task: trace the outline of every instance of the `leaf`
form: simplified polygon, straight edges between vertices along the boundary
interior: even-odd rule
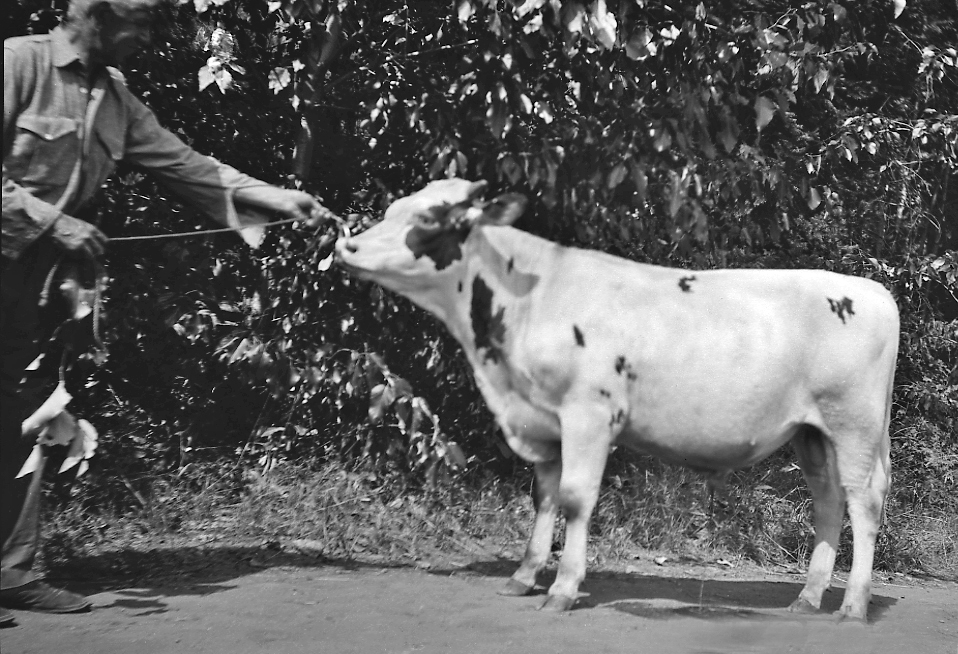
[[[370,389],[370,405],[368,409],[368,421],[373,424],[378,424],[382,421],[387,405],[385,399],[387,387],[386,384],[379,384]]]
[[[584,29],[586,17],[586,11],[583,5],[578,2],[570,4],[566,9],[565,22],[567,30],[572,33],[581,33]]]
[[[669,202],[668,211],[670,216],[674,218],[688,197],[688,188],[689,180],[688,176],[674,173],[670,173],[672,180],[669,192]]]
[[[819,93],[827,81],[829,77],[829,72],[827,68],[823,66],[818,69],[813,79],[813,83],[815,87],[816,93]]]
[[[737,143],[737,126],[732,117],[727,114],[723,116],[721,131],[718,136],[721,143],[728,153],[732,153]]]
[[[633,163],[631,170],[633,182],[635,186],[636,192],[639,196],[639,203],[644,204],[647,194],[648,179],[646,173],[637,165]]]
[[[760,96],[756,99],[754,107],[756,114],[756,126],[759,132],[770,122],[775,113],[776,105],[772,100],[765,96]]]
[[[279,93],[291,83],[291,76],[288,69],[281,67],[276,67],[269,73],[268,80],[269,87],[275,94]]]
[[[537,115],[547,124],[553,123],[554,115],[552,109],[548,103],[544,101],[537,101],[534,105],[534,109]]]
[[[816,187],[811,187],[809,190],[808,205],[810,209],[815,210],[821,203],[822,199],[820,193]]]
[[[511,186],[515,186],[521,181],[523,173],[522,169],[512,156],[506,155],[499,164],[500,174],[505,176],[509,181]]]
[[[471,17],[475,14],[475,8],[470,0],[461,0],[458,4],[457,12],[458,18],[461,23],[465,23],[469,21]]]
[[[243,357],[250,348],[251,343],[249,338],[244,338],[239,344],[236,348],[233,353],[230,357],[228,362],[231,364]]]
[[[593,34],[601,45],[607,49],[611,49],[615,43],[617,31],[617,23],[613,14],[607,11],[605,0],[596,0],[589,19],[589,24]]]
[[[414,396],[414,393],[411,384],[404,378],[396,376],[392,381],[391,385],[394,397],[406,397],[410,398]]]
[[[516,10],[516,14],[518,18],[522,18],[527,15],[541,8],[545,4],[546,0],[525,0]]]
[[[836,22],[841,23],[845,22],[847,15],[847,10],[842,6],[836,3],[831,3],[830,6],[833,12],[833,16]]]
[[[222,69],[214,73],[214,79],[221,93],[225,93],[228,88],[232,85],[233,81],[232,75],[227,69]]]
[[[612,170],[607,179],[607,187],[612,190],[619,186],[625,178],[627,174],[627,169],[625,164],[620,163]]]
[[[668,129],[660,126],[652,129],[653,145],[657,152],[663,152],[669,149],[672,143],[672,138]]]
[[[651,42],[652,34],[647,28],[632,35],[625,47],[627,56],[635,60],[642,60],[655,55],[656,49],[655,44]]]
[[[894,3],[894,18],[898,18],[904,10],[906,6],[906,0],[894,0],[893,5]]]
[[[201,14],[207,11],[212,3],[212,0],[193,0],[195,9],[197,13]]]
[[[205,65],[198,70],[199,90],[202,91],[215,81],[212,71],[208,65]]]
[[[507,104],[501,100],[495,99],[489,107],[486,116],[491,130],[494,136],[498,139],[504,137],[511,127],[511,115]]]
[[[447,458],[451,459],[451,463],[458,467],[465,467],[467,464],[467,460],[462,450],[458,444],[450,440],[447,444]]]

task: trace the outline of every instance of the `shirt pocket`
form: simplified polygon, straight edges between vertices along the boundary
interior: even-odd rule
[[[80,146],[77,121],[73,119],[35,114],[21,114],[16,121],[17,128],[10,154],[5,164],[9,173],[15,180],[39,186],[57,187],[66,185],[78,159]]]

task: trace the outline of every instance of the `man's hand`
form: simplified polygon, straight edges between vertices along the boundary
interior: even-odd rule
[[[278,210],[289,218],[305,220],[308,227],[317,227],[330,220],[333,216],[332,212],[321,204],[313,196],[301,191],[284,189],[286,196],[284,202],[288,204],[288,208]]]
[[[69,254],[91,259],[99,258],[104,252],[108,239],[105,234],[92,224],[64,214],[59,217],[50,228],[49,233],[55,244]]]
[[[281,189],[278,194],[276,211],[281,213],[288,218],[302,220],[307,220],[311,218],[315,212],[323,209],[322,205],[311,195],[302,191],[296,190]]]
[[[311,195],[303,191],[270,186],[240,188],[236,191],[235,200],[239,203],[252,205],[260,208],[274,211],[281,214],[286,218],[305,221],[311,227],[316,226],[322,221],[328,220],[332,214]]]

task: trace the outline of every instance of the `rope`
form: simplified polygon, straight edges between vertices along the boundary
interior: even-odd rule
[[[221,233],[234,232],[244,229],[255,227],[260,227],[264,228],[287,224],[304,220],[297,218],[290,218],[257,225],[249,225],[235,228],[231,227],[216,228],[187,232],[147,235],[115,237],[109,239],[109,243],[128,241],[140,241],[173,238],[198,236]]]
[[[206,235],[220,233],[233,232],[252,227],[270,227],[304,221],[300,218],[289,218],[256,225],[249,225],[235,228],[229,227],[208,229],[188,232],[118,237],[109,239],[110,243],[121,241],[141,241]],[[101,352],[106,352],[107,349],[102,339],[100,327],[102,299],[102,287],[101,280],[104,275],[103,267],[98,263],[94,263],[95,291],[93,306],[93,335],[96,347]],[[336,222],[342,235],[348,238],[351,232],[345,220],[327,209],[324,213],[325,217]],[[47,277],[41,297],[41,306],[46,303],[50,285],[60,261],[58,261]],[[66,351],[61,362],[60,370],[61,382],[63,378]]]
[[[308,220],[299,218],[289,218],[256,225],[249,225],[238,227],[230,227],[216,228],[186,232],[134,236],[114,237],[109,239],[109,243],[153,240],[186,237],[200,236],[220,233],[235,232],[253,227],[266,228]],[[323,216],[336,222],[345,236],[349,237],[350,231],[344,219],[326,209]]]

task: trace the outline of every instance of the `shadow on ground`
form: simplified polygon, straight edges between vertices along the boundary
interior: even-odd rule
[[[597,572],[589,575],[580,590],[584,595],[579,598],[575,608],[607,607],[644,618],[663,619],[690,617],[711,620],[734,619],[780,619],[794,615],[787,612],[787,607],[799,596],[804,584],[785,581],[705,579],[621,572]],[[472,564],[469,569],[484,576],[508,577],[518,564],[500,560]],[[878,593],[873,593],[869,613],[869,622],[879,621],[898,600]],[[828,617],[840,608],[844,590],[832,588],[825,591],[819,616]],[[544,594],[554,578],[554,571],[541,576],[535,593]]]
[[[122,596],[109,606],[143,611],[140,615],[164,612],[165,606],[160,598],[181,595],[209,595],[231,589],[235,579],[274,567],[356,570],[413,569],[413,564],[347,559],[332,559],[316,554],[305,554],[262,545],[234,546],[191,546],[148,550],[123,549],[87,556],[76,556],[68,562],[49,566],[48,580],[88,594],[114,592]],[[605,607],[644,618],[667,620],[692,617],[705,620],[756,619],[781,619],[790,615],[785,610],[801,591],[802,584],[786,581],[715,579],[702,579],[630,572],[598,572],[590,574],[582,588],[583,593],[576,606],[577,610]],[[507,579],[517,567],[517,562],[496,557],[461,565],[432,567],[424,571],[439,576],[474,576]],[[898,600],[874,593],[869,616],[871,622],[879,621]],[[840,608],[843,590],[829,589],[823,599],[821,614],[826,617]],[[554,570],[543,574],[536,592],[543,595],[554,577]],[[489,601],[509,601],[491,596]]]

